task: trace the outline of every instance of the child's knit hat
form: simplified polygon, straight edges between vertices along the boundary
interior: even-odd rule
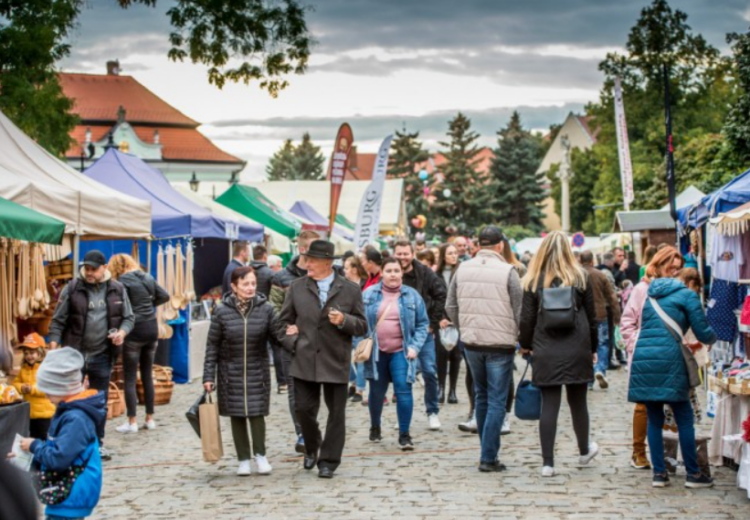
[[[37,371],[37,379],[36,383],[38,390],[48,395],[59,396],[73,395],[81,392],[84,388],[82,382],[82,371],[84,364],[84,358],[80,352],[70,347],[65,347],[60,349],[49,352]]]

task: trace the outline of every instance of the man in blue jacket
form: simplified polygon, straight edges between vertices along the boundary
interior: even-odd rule
[[[49,352],[37,372],[37,388],[46,394],[57,409],[50,426],[47,441],[27,438],[22,440],[21,449],[33,453],[35,467],[43,472],[62,472],[78,474],[68,492],[51,480],[39,492],[42,503],[50,503],[43,498],[68,493],[64,500],[54,505],[47,505],[46,517],[53,520],[89,517],[99,500],[102,484],[102,471],[97,430],[104,422],[106,415],[106,401],[103,393],[93,389],[87,390],[82,383],[83,355],[73,348],[67,347]]]

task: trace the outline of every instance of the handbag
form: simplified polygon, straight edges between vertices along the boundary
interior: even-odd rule
[[[65,501],[69,496],[76,481],[86,468],[93,453],[92,449],[87,459],[81,464],[75,464],[62,471],[43,470],[32,473],[32,481],[38,498],[41,503],[45,505],[58,505]],[[98,454],[98,445],[93,448]]]
[[[189,423],[199,438],[201,437],[200,428],[199,410],[201,405],[206,403],[207,396],[208,392],[204,392],[193,404],[188,410],[185,415]]]
[[[369,360],[371,356],[374,343],[374,336],[376,333],[377,327],[380,325],[387,315],[393,302],[391,301],[376,323],[375,327],[370,335],[358,342],[353,355],[353,363],[361,363]]]
[[[547,331],[552,331],[567,330],[575,328],[576,324],[577,304],[575,291],[575,287],[549,287],[541,290],[541,302],[540,309],[542,324],[543,328]]]
[[[539,388],[533,384],[531,380],[525,379],[528,369],[531,364],[531,360],[529,358],[525,369],[516,389],[515,404],[515,414],[518,419],[525,420],[539,420],[541,416],[541,392]]]
[[[650,303],[660,318],[665,324],[670,332],[679,343],[687,369],[689,378],[689,384],[691,388],[699,387],[701,383],[700,370],[697,362],[691,350],[685,343],[683,332],[679,326],[659,305],[655,299],[649,298]]]

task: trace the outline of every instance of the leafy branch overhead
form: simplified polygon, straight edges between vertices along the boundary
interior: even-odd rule
[[[309,57],[312,40],[305,21],[305,9],[296,0],[178,0],[175,6],[166,11],[173,29],[168,38],[172,47],[167,54],[171,60],[181,62],[188,59],[193,63],[208,66],[208,81],[221,89],[227,81],[247,84],[259,80],[259,86],[274,97],[289,84],[285,77],[291,73],[302,74],[306,69]],[[158,0],[117,0],[124,9],[138,3],[154,7]]]

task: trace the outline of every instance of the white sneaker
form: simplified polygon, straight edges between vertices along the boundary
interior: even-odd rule
[[[551,477],[555,476],[555,471],[554,467],[548,466],[543,466],[542,471],[542,477]]]
[[[602,372],[596,372],[595,377],[601,389],[607,389],[609,385],[607,380],[605,376]]]
[[[429,428],[431,430],[440,430],[441,428],[441,423],[437,414],[431,414],[428,416]]]
[[[255,459],[259,475],[269,475],[272,471],[272,467],[264,455],[255,455]]]
[[[458,424],[458,429],[463,432],[472,433],[476,434],[478,431],[476,419],[473,417],[465,422]]]
[[[393,430],[399,430],[400,426],[398,422],[395,422],[393,426]]]
[[[599,448],[597,442],[590,442],[589,446],[589,450],[588,454],[579,456],[579,465],[587,465],[592,460],[596,457],[599,452]]]
[[[128,422],[127,422],[115,428],[117,432],[126,434],[131,433],[137,433],[138,431],[138,425],[135,423],[132,424]]]
[[[503,423],[501,430],[501,435],[506,435],[511,433],[510,424],[510,420],[508,414],[506,414]]]
[[[237,471],[237,475],[240,476],[247,476],[251,475],[251,461],[249,460],[243,460],[239,462],[239,466]]]
[[[148,430],[152,430],[156,429],[156,424],[154,420],[153,419],[145,422],[145,428]]]

